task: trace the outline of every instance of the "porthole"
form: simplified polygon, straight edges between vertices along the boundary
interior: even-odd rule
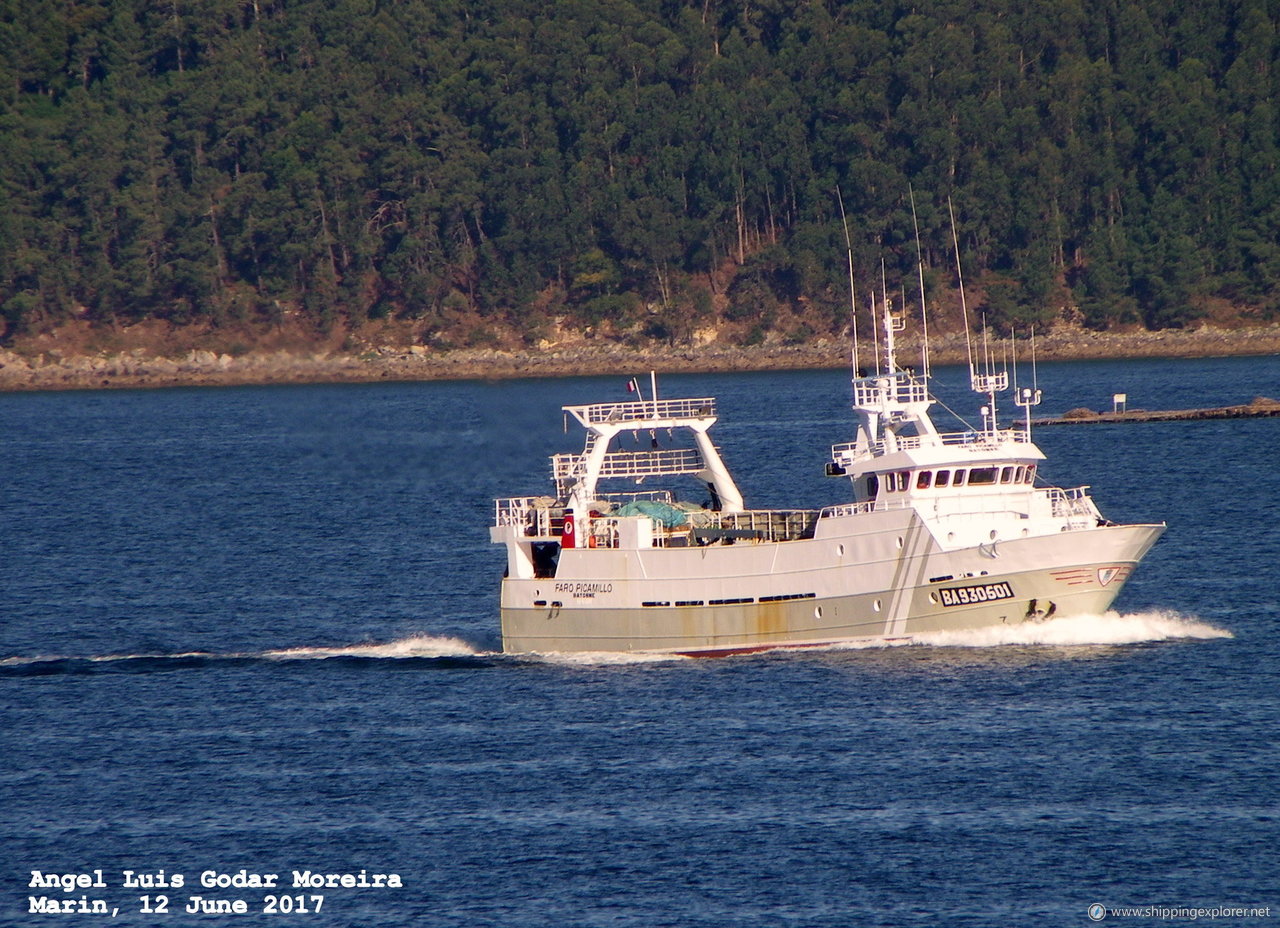
[[[930,603],[936,605],[939,601],[936,593],[930,592],[928,596]]]
[[[998,535],[998,531],[993,529],[989,533],[989,538],[993,541],[997,539]]]
[[[904,541],[903,537],[899,536],[896,540],[897,545],[898,549],[902,549],[904,545]]]
[[[837,557],[843,557],[845,554],[845,548],[842,543],[836,545],[836,551]]]
[[[881,611],[882,607],[882,603],[880,599],[876,599],[873,603],[873,610],[877,613]]]
[[[823,615],[823,611],[821,606],[814,607],[814,615],[815,619],[822,619]]]

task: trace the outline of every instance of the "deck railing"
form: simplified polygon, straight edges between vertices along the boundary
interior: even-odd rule
[[[495,499],[495,513],[494,526],[513,526],[523,529],[525,535],[535,537],[548,537],[561,535],[565,507],[562,502],[555,502],[549,496]],[[671,504],[675,501],[670,490],[656,489],[652,490],[609,494],[607,501],[619,505],[638,500],[653,501]]]
[[[552,532],[553,510],[548,504],[546,496],[495,499],[495,526],[510,526],[522,529],[525,535],[534,536],[550,536]],[[554,511],[562,524],[563,518],[563,508]]]
[[[1088,493],[1088,485],[1066,490],[1054,487],[1047,488],[1040,491],[1049,499],[1052,515],[1062,518],[1083,517],[1097,518],[1098,513],[1096,507]]]
[[[738,537],[748,537],[763,541],[785,541],[813,537],[816,524],[819,518],[819,510],[747,510],[742,512],[718,514],[713,525],[706,527],[728,533],[749,533]]]
[[[896,404],[928,403],[928,394],[926,384],[912,379],[900,372],[895,374],[856,380],[853,384],[854,390],[854,405],[860,407],[879,407],[887,403]]]
[[[784,541],[812,537],[820,514],[818,510],[752,510],[734,513],[722,513],[700,510],[693,513],[685,524],[668,528],[654,520],[654,546],[661,547],[721,541]],[[522,497],[495,500],[495,525],[516,527],[527,537],[556,538],[562,535],[565,509],[562,503],[552,503],[545,497]],[[611,515],[587,515],[582,537],[593,539],[592,547],[616,547],[619,518]],[[644,499],[671,502],[668,490],[612,495],[611,501]]]
[[[866,501],[824,507],[820,512],[820,519],[835,518],[868,513],[875,510],[876,506],[875,501]]]
[[[942,433],[932,436],[899,436],[895,438],[897,450],[912,450],[928,447],[946,446],[953,447],[968,447],[980,451],[994,451],[1007,444],[1031,444],[1030,438],[1021,430],[1006,429],[993,431],[975,431],[951,433]],[[848,442],[832,445],[831,450],[833,459],[852,458],[857,450],[857,442]],[[871,454],[885,454],[888,450],[888,445],[883,439],[869,444]]]
[[[829,506],[819,510],[749,510],[728,514],[703,510],[692,512],[687,523],[669,528],[654,520],[653,545],[660,548],[694,544],[788,541],[813,537],[819,520],[865,514],[875,511],[912,508],[920,501],[902,497]],[[518,527],[526,537],[553,539],[562,536],[565,506],[546,497],[521,497],[495,500],[495,525]],[[1069,489],[1051,487],[1031,491],[1047,503],[1050,516],[1068,521],[1070,529],[1091,527],[1100,516],[1086,486]],[[592,546],[617,547],[619,517],[587,514],[583,536],[593,538]],[[934,509],[934,515],[952,520],[988,520],[995,504],[1009,501],[1008,494],[989,494],[992,505],[971,509],[975,496],[966,496],[964,510]],[[642,499],[672,503],[670,492],[659,490],[610,495],[613,503]]]
[[[679,419],[704,419],[716,416],[714,397],[647,401],[643,400],[562,407],[567,412],[586,424],[614,424],[624,422],[637,422]]]
[[[664,475],[686,475],[700,473],[706,466],[699,452],[695,449],[672,449],[666,450],[610,452],[604,456],[598,477],[603,478],[629,478]],[[586,455],[567,453],[554,455],[552,459],[553,480],[557,482],[575,477],[584,472]]]

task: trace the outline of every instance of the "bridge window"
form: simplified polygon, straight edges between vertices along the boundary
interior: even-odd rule
[[[866,494],[868,499],[873,499],[877,496],[879,489],[879,480],[878,476],[874,474],[869,474],[866,479]]]
[[[1026,471],[1025,482],[1028,484],[1033,484],[1035,479],[1036,471],[1036,465],[1028,465]]]
[[[901,471],[897,473],[898,481],[898,491],[906,491],[909,485],[910,473],[909,471]]]
[[[935,486],[938,487],[944,487],[948,486],[950,475],[950,470],[941,470],[936,473]]]
[[[969,485],[991,485],[996,482],[997,472],[997,468],[993,467],[983,467],[981,468],[971,468],[969,472]]]
[[[1000,482],[1002,484],[1008,484],[1013,481],[1014,467],[1012,466],[1006,466],[1001,469]]]
[[[923,470],[918,473],[916,485],[918,489],[926,489],[930,487],[932,478],[932,471]]]
[[[952,487],[959,487],[965,485],[966,473],[965,469],[956,469],[952,482]]]

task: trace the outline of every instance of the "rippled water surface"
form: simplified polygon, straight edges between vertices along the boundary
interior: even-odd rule
[[[504,558],[486,539],[493,497],[545,491],[548,455],[581,444],[561,431],[560,405],[624,397],[622,377],[510,382],[0,395],[0,925],[93,924],[102,916],[30,914],[31,897],[107,902],[126,925],[765,926],[1089,924],[1087,906],[1280,906],[1280,765],[1276,620],[1280,613],[1280,419],[1040,429],[1047,479],[1064,486],[1090,484],[1103,513],[1116,521],[1167,521],[1170,528],[1117,600],[1115,613],[1009,631],[935,637],[922,644],[697,661],[601,655],[500,655],[495,596]],[[819,506],[843,501],[848,485],[821,476],[828,445],[853,437],[843,373],[668,376],[663,394],[720,397],[717,439],[751,506]],[[1042,365],[1043,413],[1110,406],[1112,392],[1127,392],[1131,409],[1219,405],[1280,394],[1280,358]],[[403,887],[293,887],[292,872],[398,874]],[[278,889],[199,886],[202,871],[281,874]],[[106,887],[31,888],[32,872],[102,874]],[[958,370],[941,370],[938,390],[950,408],[975,409]],[[249,915],[188,913],[191,897],[245,901]],[[182,887],[125,888],[122,872],[183,874]],[[319,910],[266,918],[263,899],[281,893]],[[163,893],[169,913],[143,913]]]

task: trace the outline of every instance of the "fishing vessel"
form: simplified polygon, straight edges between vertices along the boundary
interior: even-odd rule
[[[1117,525],[1103,518],[1085,486],[1067,489],[1037,484],[1037,472],[1044,455],[1032,440],[1030,410],[1042,400],[1038,387],[1015,388],[1014,402],[1025,411],[1022,429],[997,425],[996,397],[1009,389],[1009,368],[976,367],[970,350],[970,386],[985,398],[981,425],[952,433],[939,432],[933,422],[927,347],[920,373],[897,362],[896,342],[906,323],[885,298],[878,319],[874,370],[859,369],[856,333],[851,406],[857,418],[856,438],[832,447],[825,473],[849,481],[849,500],[820,509],[749,509],[709,433],[719,415],[714,397],[660,399],[654,377],[647,400],[632,380],[638,399],[562,407],[586,432],[582,452],[552,456],[553,495],[498,499],[490,539],[506,546],[507,563],[501,590],[502,645],[507,652],[639,651],[705,656],[872,641],[909,641],[922,634],[1025,623],[1106,611],[1137,564],[1164,531],[1164,524]],[[669,489],[642,489],[647,481],[692,478],[696,499],[680,499]]]
[[[851,499],[822,509],[764,510],[748,508],[709,433],[718,416],[713,397],[660,399],[653,380],[649,399],[565,406],[563,411],[586,430],[582,452],[552,457],[554,495],[498,499],[490,539],[506,546],[507,562],[501,593],[502,646],[508,652],[647,651],[706,656],[873,640],[902,641],[927,633],[1042,621],[1056,617],[1105,612],[1137,564],[1164,530],[1164,524],[1116,525],[1102,517],[1087,489],[1037,486],[1037,468],[1043,457],[1028,430],[998,427],[994,395],[1007,387],[1007,372],[974,374],[974,387],[988,395],[981,428],[940,434],[929,417],[932,400],[926,378],[897,365],[892,342],[901,318],[885,311],[886,357],[880,371],[853,378],[853,408],[858,420],[856,440],[833,446],[825,473],[849,480]],[[637,490],[646,479],[692,477],[701,500],[680,500],[669,490]],[[1039,391],[1024,387],[1015,401],[1028,411],[1040,398]],[[627,436],[651,443],[636,450],[618,447]]]

